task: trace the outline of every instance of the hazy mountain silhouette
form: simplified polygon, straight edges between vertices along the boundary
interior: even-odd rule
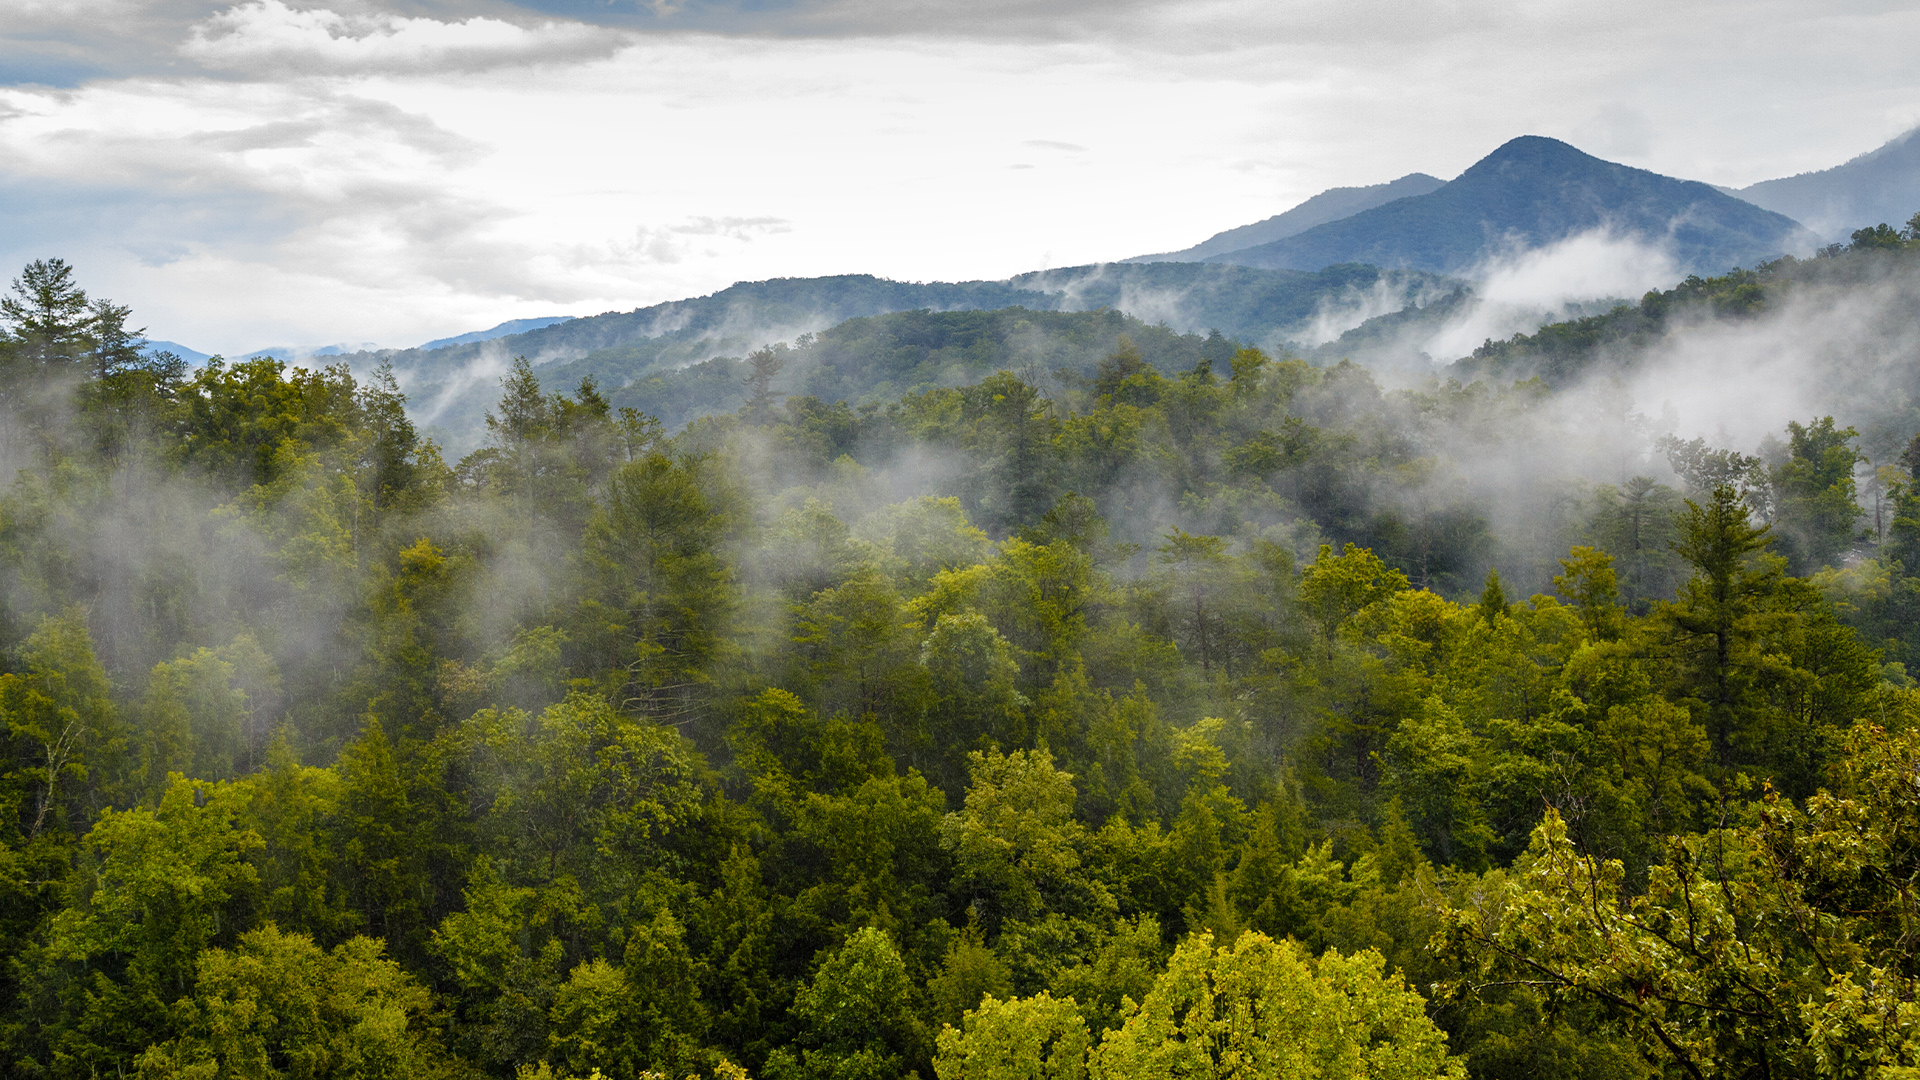
[[[1468,273],[1501,253],[1542,246],[1599,228],[1664,246],[1685,272],[1713,273],[1814,246],[1818,239],[1791,218],[1748,203],[1709,186],[1604,161],[1554,139],[1527,135],[1506,143],[1453,180],[1429,194],[1400,199],[1271,243],[1210,257],[1208,261],[1256,267],[1312,270],[1338,263],[1357,262],[1451,274]]]
[[[1793,217],[1828,240],[1844,240],[1856,229],[1886,223],[1899,228],[1920,210],[1920,128],[1916,128],[1871,151],[1834,168],[1756,183],[1733,193],[1750,203]]]
[[[508,320],[486,330],[474,331],[427,342],[417,348],[431,350],[455,345],[479,342],[542,328],[571,320],[573,316],[554,316]]]
[[[1282,213],[1256,223],[1224,231],[1195,246],[1176,252],[1138,256],[1124,261],[1130,263],[1201,261],[1210,257],[1280,240],[1398,199],[1427,194],[1443,186],[1445,182],[1423,173],[1413,173],[1388,183],[1359,187],[1344,187],[1329,189]]]

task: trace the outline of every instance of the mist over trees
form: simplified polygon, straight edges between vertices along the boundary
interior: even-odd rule
[[[419,430],[391,373],[149,355],[127,309],[85,294],[64,262],[28,266],[0,308],[0,719],[0,1052],[10,1075],[634,1077],[795,1080],[1337,1076],[1415,1077],[1900,1076],[1918,1066],[1913,919],[1920,691],[1905,671],[1920,643],[1920,417],[1807,414],[1751,449],[1677,437],[1593,380],[1494,378],[1385,387],[1363,367],[1271,355],[1220,336],[1123,337],[1084,368],[997,370],[850,404],[885,360],[873,322],[748,356],[726,374],[739,407],[671,429],[587,379],[557,388],[523,358],[501,380],[480,449],[451,461]],[[1603,369],[1683,325],[1754,318],[1795,288],[1883,288],[1920,259],[1912,232],[1869,232],[1823,258],[1689,283],[1628,310],[1483,349],[1484,371]],[[1019,311],[913,316],[949,343],[968,333],[1002,348]]]

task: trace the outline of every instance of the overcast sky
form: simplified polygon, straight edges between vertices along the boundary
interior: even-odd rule
[[[1920,123],[1920,6],[1911,3],[1647,2],[1290,0],[970,0],[528,0],[250,0],[0,0],[0,267],[58,254],[74,263],[89,290],[131,305],[153,335],[209,351],[350,341],[402,346],[519,317],[623,310],[762,278],[862,272],[913,280],[988,278],[1177,248],[1278,212],[1327,187],[1381,182],[1418,170],[1448,179],[1514,135],[1554,135],[1604,158],[1730,186],[1838,164]]]

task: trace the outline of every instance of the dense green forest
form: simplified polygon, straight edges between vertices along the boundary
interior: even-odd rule
[[[63,262],[30,265],[5,301],[0,384],[0,708],[7,734],[0,774],[0,1059],[11,1076],[710,1078],[714,1080],[1144,1080],[1159,1077],[1908,1077],[1920,1066],[1916,882],[1920,875],[1920,690],[1904,670],[1920,640],[1920,450],[1864,455],[1844,416],[1796,419],[1771,457],[1655,434],[1583,404],[1573,431],[1554,388],[1538,380],[1382,388],[1368,373],[1191,336],[1178,365],[1123,336],[1083,374],[995,371],[864,400],[868,331],[848,323],[827,366],[769,347],[724,372],[740,405],[673,430],[584,381],[555,389],[524,359],[501,382],[482,448],[454,462],[418,432],[392,374],[215,360],[198,369],[141,351],[126,308],[85,296]],[[1892,231],[1811,262],[1901,273],[1920,245]],[[1595,437],[1613,475],[1557,474],[1543,446]],[[986,333],[1032,312],[973,316]]]

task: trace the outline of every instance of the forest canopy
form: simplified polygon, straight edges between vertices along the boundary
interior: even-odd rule
[[[1757,455],[1592,410],[1570,434],[1564,395],[1539,380],[1382,386],[1364,367],[1271,355],[1220,336],[1119,337],[1080,372],[972,371],[956,385],[916,377],[861,401],[886,357],[864,319],[798,349],[762,349],[724,372],[738,407],[671,429],[587,379],[556,389],[523,359],[503,377],[478,450],[452,461],[420,431],[391,372],[215,359],[197,368],[145,350],[128,309],[85,294],[64,262],[28,266],[0,308],[0,719],[0,1054],[10,1075],[986,1080],[990,1078],[1904,1076],[1917,1067],[1913,882],[1920,691],[1905,671],[1920,643],[1920,422],[1861,434],[1846,416],[1801,416]],[[1483,350],[1487,365],[1613,334],[1661,303],[1748,317],[1719,278],[1606,321]],[[1872,234],[1805,274],[1906,265],[1913,237]],[[1015,310],[917,319],[949,345],[1041,317]],[[1604,435],[1612,476],[1554,474],[1543,448]],[[1776,265],[1755,279],[1763,297],[1799,273]],[[965,370],[964,346],[921,360]]]

